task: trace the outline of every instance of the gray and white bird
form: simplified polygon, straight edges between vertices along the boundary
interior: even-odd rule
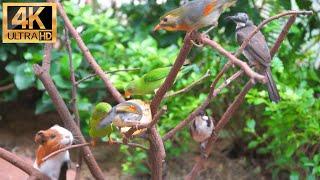
[[[206,144],[206,140],[210,137],[214,129],[214,127],[213,118],[212,118],[208,116],[203,112],[196,116],[195,118],[190,126],[190,133],[193,139],[197,142],[201,143],[201,147],[202,146]]]
[[[244,55],[248,60],[250,64],[254,65],[257,71],[261,73],[267,77],[267,89],[269,96],[270,100],[276,103],[280,101],[280,96],[275,83],[273,79],[270,67],[271,61],[271,57],[269,49],[267,43],[263,34],[259,30],[259,32],[255,34],[246,47],[243,52]],[[236,24],[236,38],[239,45],[241,45],[250,35],[254,30],[255,32],[256,27],[250,20],[246,13],[238,13],[234,16],[230,16],[226,19],[232,19]]]

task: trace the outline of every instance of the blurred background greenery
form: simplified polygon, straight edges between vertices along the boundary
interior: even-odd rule
[[[209,35],[228,50],[234,52],[238,47],[235,41],[234,31],[235,25],[224,20],[225,16],[240,12],[247,12],[253,21],[257,24],[265,18],[287,10],[294,9],[313,10],[315,14],[309,17],[299,17],[293,26],[272,63],[272,70],[283,100],[278,104],[274,104],[269,101],[263,86],[257,85],[246,97],[246,102],[232,119],[226,130],[221,133],[221,138],[231,139],[237,148],[236,154],[239,155],[264,159],[263,166],[273,177],[278,177],[280,172],[286,172],[291,179],[315,179],[320,176],[320,74],[319,70],[320,62],[320,6],[319,1],[303,0],[280,1],[268,0],[239,0],[237,4],[221,16],[218,27]],[[120,69],[141,68],[131,72],[118,72],[109,75],[112,81],[121,92],[124,86],[133,79],[155,68],[172,65],[178,53],[182,43],[184,33],[162,32],[151,32],[159,17],[165,12],[179,6],[185,2],[179,0],[161,1],[152,0],[146,1],[104,1],[91,0],[86,2],[70,1],[63,1],[66,12],[97,61],[106,72]],[[34,107],[34,114],[41,114],[54,110],[51,100],[40,82],[33,73],[32,65],[41,62],[43,57],[43,44],[0,44],[0,87],[11,85],[9,89],[0,93],[0,102],[16,101],[27,94],[31,95],[34,101],[30,106]],[[164,101],[169,110],[167,114],[163,116],[158,126],[161,136],[184,118],[205,99],[209,89],[210,79],[189,92]],[[191,64],[191,70],[176,81],[173,90],[181,89],[204,75],[208,69],[215,75],[227,60],[209,48],[194,48],[189,56]],[[51,71],[51,75],[66,103],[70,102],[71,97],[70,91],[71,87],[68,57],[64,42],[63,29],[63,22],[59,17],[58,22],[58,30],[59,38],[54,47]],[[93,107],[97,102],[104,101],[114,103],[104,87],[103,83],[97,77],[80,83],[78,94],[78,105],[80,110],[82,131],[87,135],[88,119]],[[207,111],[216,119],[220,117],[248,79],[243,77],[235,82],[212,102]],[[121,146],[121,151],[128,155],[126,161],[121,165],[124,171],[132,174],[145,173],[149,170],[141,162],[147,158],[143,151],[129,149]],[[184,130],[177,135],[173,141],[165,143],[168,160],[189,150],[190,144],[194,144],[189,137],[188,131]],[[76,78],[81,79],[93,73],[74,40],[72,40],[73,56]],[[283,18],[269,24],[262,30],[271,48],[285,23],[288,18]],[[153,96],[138,97],[149,101]],[[234,73],[238,69],[232,69],[227,75]],[[2,20],[2,11],[0,11],[0,17]]]

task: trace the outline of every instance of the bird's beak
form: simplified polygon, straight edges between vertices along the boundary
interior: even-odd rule
[[[225,18],[225,20],[230,21],[230,20],[234,21],[238,18],[235,16],[229,16]]]
[[[113,114],[108,114],[105,118],[101,120],[101,121],[98,125],[97,129],[101,129],[107,126],[111,125],[111,124],[113,121],[115,117],[115,115]]]
[[[140,114],[138,115],[142,114],[138,111],[137,107],[131,104],[120,104],[116,106],[116,112],[122,112],[129,113]]]
[[[160,30],[161,28],[160,24],[159,24],[154,27],[153,32]]]
[[[130,98],[132,94],[128,91],[125,91],[125,98]]]

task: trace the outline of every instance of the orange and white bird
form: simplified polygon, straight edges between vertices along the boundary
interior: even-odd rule
[[[178,8],[168,12],[160,18],[160,22],[154,29],[154,31],[160,30],[175,31],[185,31],[189,32],[203,28],[209,26],[213,27],[209,29],[215,28],[218,24],[218,20],[222,12],[227,8],[231,6],[236,3],[236,0],[194,0],[196,1],[191,1]]]
[[[68,163],[70,162],[70,156],[68,151],[64,151],[44,161],[43,162],[43,158],[56,151],[67,146],[72,145],[73,141],[73,137],[72,133],[68,130],[58,125],[54,125],[54,126],[46,130],[39,131],[35,136],[35,141],[39,146],[36,152],[36,159],[33,166],[41,172],[48,176],[52,180],[56,180],[65,178],[68,167]]]

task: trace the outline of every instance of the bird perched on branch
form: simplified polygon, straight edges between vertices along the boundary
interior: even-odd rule
[[[99,123],[99,128],[103,128],[110,125],[111,123],[115,126],[119,127],[121,129],[121,133],[125,133],[126,132],[132,127],[139,125],[145,125],[149,124],[152,120],[151,110],[150,109],[150,105],[142,101],[137,99],[133,99],[125,102],[123,102],[113,107],[106,117]],[[145,129],[141,130],[139,130],[133,133],[133,135],[137,135],[145,131]]]
[[[104,102],[101,102],[96,105],[93,111],[89,121],[89,136],[93,138],[92,143],[94,147],[96,143],[98,139],[98,138],[102,138],[106,136],[108,136],[109,140],[109,144],[113,142],[110,136],[113,130],[112,124],[109,125],[102,128],[98,128],[98,126],[102,119],[107,116],[110,111],[112,108],[113,107],[109,104]]]
[[[269,49],[267,43],[263,34],[260,31],[256,34],[255,34],[246,47],[243,52],[244,56],[248,59],[249,63],[254,65],[259,72],[264,74],[267,78],[267,88],[270,100],[274,102],[280,102],[280,96],[275,83],[273,79],[270,66],[271,62],[271,57]],[[239,13],[234,16],[227,17],[227,19],[231,19],[237,24],[236,29],[236,36],[237,42],[241,45],[250,35],[257,28],[250,20],[246,13]]]
[[[124,90],[125,90],[125,97],[128,98],[132,95],[143,95],[155,93],[158,88],[162,85],[169,73],[172,67],[162,67],[164,68],[160,68],[154,69],[149,72],[145,74],[140,78],[134,80],[127,85]],[[184,74],[185,73],[190,69],[184,67],[182,70]],[[184,65],[187,66],[187,65],[188,64]]]
[[[195,117],[190,126],[190,133],[193,139],[197,142],[201,143],[206,141],[211,135],[214,129],[214,126],[212,117],[207,116],[204,112],[202,112],[197,116]]]
[[[191,136],[195,141],[200,143],[200,148],[201,152],[205,157],[205,148],[208,140],[212,134],[214,130],[214,127],[213,118],[206,115],[205,112],[201,112],[200,114],[195,117],[190,126],[189,131]]]
[[[203,28],[209,26],[213,26],[209,29],[215,28],[218,24],[218,20],[222,12],[227,8],[235,4],[236,0],[194,0],[196,1],[191,1],[178,8],[168,12],[160,18],[160,22],[154,29],[154,31],[161,30],[161,29],[169,31],[185,31],[189,32]]]

